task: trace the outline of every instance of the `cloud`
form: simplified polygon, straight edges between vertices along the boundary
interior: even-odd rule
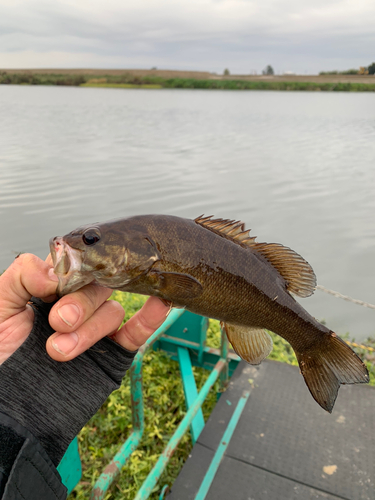
[[[374,45],[373,22],[375,15],[375,3],[371,0],[274,0],[158,0],[139,0],[135,2],[113,0],[79,1],[62,0],[51,2],[36,0],[0,0],[0,67],[82,67],[160,67],[222,71],[224,67],[230,67],[233,72],[249,72],[251,68],[259,70],[270,63],[279,68],[315,72],[324,69],[357,67],[372,62],[373,55],[371,49]]]

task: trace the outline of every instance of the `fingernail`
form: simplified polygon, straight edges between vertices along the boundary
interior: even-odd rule
[[[56,274],[55,273],[53,268],[50,268],[48,271],[48,275],[49,279],[55,282],[58,282],[58,278]]]
[[[68,326],[73,327],[78,320],[80,315],[80,313],[79,309],[76,305],[72,304],[66,304],[61,307],[57,311],[60,317]]]
[[[52,345],[56,351],[62,354],[66,355],[70,353],[74,349],[78,343],[78,336],[76,332],[72,332],[70,333],[66,333],[60,334],[52,340]]]

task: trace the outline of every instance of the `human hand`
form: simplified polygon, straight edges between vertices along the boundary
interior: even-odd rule
[[[46,348],[49,355],[57,361],[68,361],[78,356],[105,336],[110,336],[119,344],[130,351],[138,349],[164,321],[169,309],[157,298],[151,297],[145,304],[123,327],[119,329],[124,316],[124,311],[119,302],[108,300],[113,290],[93,285],[87,285],[81,289],[60,299],[52,308],[49,315],[49,322],[55,332],[47,341]],[[58,299],[55,293],[58,279],[54,273],[50,258],[45,262],[31,254],[21,254],[0,277],[0,364],[13,354],[24,342],[32,329],[34,320],[34,312],[28,302],[32,296],[38,297],[48,302]]]

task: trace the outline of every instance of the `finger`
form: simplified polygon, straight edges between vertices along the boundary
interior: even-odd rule
[[[86,322],[105,301],[111,296],[112,290],[107,288],[91,285],[87,285],[73,293],[67,295],[63,297],[54,305],[49,314],[49,322],[52,328],[58,332],[70,332],[74,331]]]
[[[164,305],[157,297],[150,297],[139,311],[126,322],[124,326],[111,337],[118,343],[125,348],[131,351],[136,350],[145,343],[150,336],[159,328],[166,318],[171,307]]]
[[[27,302],[30,300],[31,296],[42,298],[51,296],[55,294],[58,279],[51,271],[52,267],[34,255],[30,254],[21,254],[0,277],[0,323],[13,315],[25,310]]]
[[[118,329],[122,322],[124,317],[124,311],[121,305],[115,301],[110,300],[103,303],[87,321],[81,326],[75,330],[69,333],[63,333],[58,331],[49,338],[46,345],[47,351],[50,356],[57,361],[68,361],[78,356],[98,342],[102,338],[111,334]]]
[[[48,254],[47,258],[45,260],[46,263],[52,267],[53,267],[53,261],[51,255],[52,254]]]
[[[45,263],[52,267],[51,268],[49,271],[49,276],[52,276],[55,281],[56,279],[55,274],[53,268],[54,267],[53,262],[51,255],[50,253],[45,260]],[[47,303],[49,303],[55,301],[57,298],[56,294],[54,294],[49,296],[43,297],[43,301]]]

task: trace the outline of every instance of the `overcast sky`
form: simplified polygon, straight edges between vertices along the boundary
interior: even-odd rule
[[[375,0],[132,0],[0,0],[0,68],[145,68],[202,70],[221,73],[226,67],[233,73],[247,74],[255,70],[259,73],[267,64],[271,64],[277,72],[292,71],[304,74],[314,74],[322,70],[355,68],[375,62]]]

